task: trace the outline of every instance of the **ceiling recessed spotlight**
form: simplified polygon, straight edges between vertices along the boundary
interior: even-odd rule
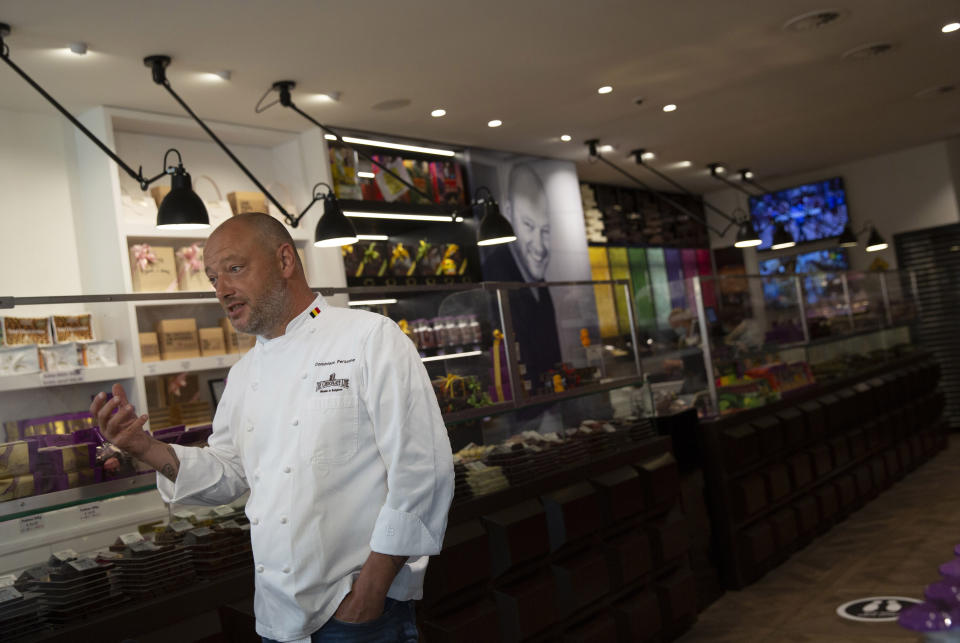
[[[434,109],[430,114],[432,117],[437,118],[442,117],[446,115],[446,110],[444,109]]]
[[[602,152],[603,153],[610,153],[616,150],[614,146],[609,144],[606,144],[604,145],[599,146],[598,151]]]
[[[489,121],[487,125],[492,128],[500,127],[502,125],[502,121],[497,119],[496,119]]]
[[[597,89],[598,94],[608,94],[612,92],[614,87],[610,86],[603,86]]]
[[[663,108],[662,108],[664,112],[672,112],[677,110],[677,105],[675,104],[668,104],[663,106]]]
[[[83,55],[87,54],[88,50],[88,45],[84,42],[74,42],[69,45],[69,50],[74,54],[79,55]]]
[[[652,152],[648,151],[644,152],[640,155],[641,160],[650,161],[648,160],[653,160],[656,158],[656,154]]]
[[[324,138],[329,141],[334,141],[338,140],[338,137],[332,134],[327,133],[329,134],[324,134]]]
[[[682,169],[689,168],[692,166],[692,162],[688,160],[678,161],[674,166],[678,169]]]
[[[565,134],[560,136],[560,140],[563,142],[570,142],[573,138],[569,135]]]
[[[953,22],[943,26],[941,29],[942,33],[951,33],[960,30],[960,22]]]
[[[887,42],[880,42],[863,45],[847,51],[842,54],[841,58],[847,60],[864,60],[884,55],[889,53],[896,49],[896,44]]]
[[[393,99],[385,100],[373,105],[371,108],[376,111],[389,111],[399,109],[401,109],[410,105],[412,101],[410,99],[402,98]]]
[[[844,9],[829,9],[827,10],[819,10],[803,14],[795,17],[787,21],[782,27],[783,31],[794,32],[805,32],[815,30],[837,22],[846,17],[850,13]]]

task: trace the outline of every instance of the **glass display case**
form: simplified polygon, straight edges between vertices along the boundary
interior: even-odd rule
[[[199,446],[205,444],[229,368],[253,345],[252,339],[234,332],[211,292],[4,299],[5,345],[0,351],[0,448],[2,452],[0,522],[154,488],[154,474],[105,442],[87,412],[92,396],[118,382],[124,386],[133,405],[149,414],[148,430],[163,441]],[[621,334],[600,338],[594,291],[599,285],[620,290],[628,318],[633,307],[626,281],[548,283],[532,285],[497,283],[431,285],[382,289],[365,287],[318,289],[333,304],[374,310],[395,320],[416,346],[432,382],[456,452],[478,446],[487,456],[498,444],[511,451],[551,451],[577,436],[615,432],[609,420],[638,417],[640,405],[634,390],[641,382],[633,319]],[[79,335],[57,339],[55,322],[83,328]],[[535,317],[530,312],[538,291],[548,311]],[[476,470],[484,458],[466,456]]]
[[[698,293],[696,319],[705,371],[714,374],[708,381],[709,395],[708,414],[723,414],[764,405],[819,382],[850,376],[870,366],[912,350],[909,327],[918,313],[912,273],[889,271],[885,272],[840,272],[799,275],[750,275],[730,277],[699,277],[693,287]],[[738,305],[719,311],[706,304],[703,294],[707,289],[721,287],[724,279],[736,279],[749,295]]]

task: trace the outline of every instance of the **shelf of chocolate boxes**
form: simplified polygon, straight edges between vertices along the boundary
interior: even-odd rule
[[[208,580],[253,566],[248,524],[242,511],[226,505],[199,517],[191,512],[175,513],[172,521],[166,524],[157,522],[140,525],[137,531],[120,535],[108,548],[83,556],[69,550],[55,553],[48,561],[7,578],[8,585],[0,590],[0,640],[7,640],[83,619],[115,607],[120,603],[159,596],[198,581]]]
[[[569,467],[573,467],[614,452],[632,442],[639,442],[656,436],[656,429],[648,419],[631,417],[606,420],[585,420],[579,427],[546,434],[528,431],[512,436],[500,444],[479,446],[472,443],[454,454],[455,484],[454,503],[496,492],[511,486],[519,486]]]
[[[94,334],[91,314],[86,314],[32,317],[2,316],[0,322],[0,376],[6,376],[45,372],[71,371],[79,368],[118,366],[116,340],[97,340]]]
[[[104,440],[88,411],[46,417],[4,422],[5,443],[0,444],[0,502],[80,487],[96,483],[132,476],[149,470],[126,454],[118,450]],[[197,423],[189,427],[182,424],[154,431],[154,436],[165,442],[196,446],[204,445],[211,432],[209,404],[202,403],[193,410],[187,405],[189,412],[201,414],[206,423]],[[180,409],[178,418],[192,418]]]

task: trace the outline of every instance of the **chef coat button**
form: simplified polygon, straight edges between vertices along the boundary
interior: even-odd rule
[[[312,334],[316,332],[316,329],[315,328],[311,328],[310,331],[311,335]]]
[[[281,517],[280,522],[282,524],[287,524],[288,520],[286,517]]]
[[[258,381],[257,383],[256,381],[251,384],[251,388],[254,390],[257,390],[258,388]]]
[[[309,375],[309,373],[305,372],[301,375],[302,379],[306,379]]]
[[[259,519],[255,517],[255,518],[252,519],[251,522],[253,525],[258,525],[259,523]]]
[[[258,565],[257,568],[257,572],[259,573],[263,573],[265,568],[264,567],[263,565]]]
[[[295,418],[292,423],[294,427],[295,426],[298,426],[299,424],[300,423],[298,418]]]
[[[254,429],[254,425],[252,424],[248,424],[246,429],[248,432],[252,432]]]
[[[284,467],[283,470],[284,473],[289,473],[291,472],[291,468],[288,466],[286,467]]]
[[[282,570],[284,574],[289,574],[291,570],[290,567],[286,566],[282,569]]]

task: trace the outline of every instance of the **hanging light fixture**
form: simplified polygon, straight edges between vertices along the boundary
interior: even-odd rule
[[[174,149],[168,150],[164,157],[164,168],[162,172],[150,178],[143,176],[142,169],[135,171],[71,114],[23,70],[11,60],[9,47],[3,39],[11,33],[9,24],[0,23],[0,58],[30,85],[102,151],[117,164],[117,166],[137,182],[141,189],[145,191],[149,185],[168,175],[171,175],[171,189],[158,208],[157,227],[163,229],[200,229],[209,227],[209,219],[203,201],[192,190],[190,175],[185,171],[179,151]],[[169,168],[166,163],[167,156],[174,151],[178,158],[178,166]]]
[[[314,237],[314,247],[332,247],[349,245],[358,242],[358,237],[353,225],[344,213],[330,186],[325,183],[318,183],[314,188],[313,203],[322,198],[324,205],[324,212],[317,224]],[[326,193],[320,193],[319,188],[326,187]]]
[[[787,230],[785,225],[781,222],[776,224],[775,232],[772,241],[771,250],[778,250],[790,248],[795,246],[796,242]]]
[[[875,227],[871,225],[870,233],[866,247],[866,252],[875,252],[887,249],[888,248],[888,244],[884,238],[879,233]]]
[[[738,248],[744,248],[755,247],[761,245],[762,239],[756,230],[752,221],[749,217],[740,224],[734,246]]]
[[[847,223],[838,239],[838,243],[840,247],[848,248],[851,247],[856,247],[858,244],[857,234],[853,230],[850,224]]]
[[[516,240],[515,232],[510,222],[501,214],[499,206],[488,188],[482,186],[477,190],[474,204],[482,212],[477,233],[477,246],[493,245],[512,242]],[[481,196],[482,192],[486,196]]]

